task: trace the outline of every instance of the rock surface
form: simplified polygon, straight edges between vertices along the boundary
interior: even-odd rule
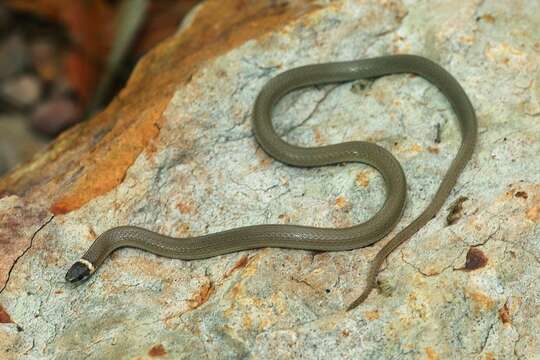
[[[128,85],[110,107],[92,121],[62,134],[43,155],[0,181],[0,245],[4,255],[0,260],[0,355],[2,359],[153,359],[288,359],[293,358],[398,359],[535,359],[540,352],[540,157],[540,4],[508,1],[320,1],[261,1],[250,7],[239,1],[204,3],[175,37],[165,42],[142,60]],[[480,127],[478,148],[445,207],[435,219],[389,257],[380,276],[383,291],[373,293],[364,304],[348,314],[342,311],[362,288],[370,261],[386,239],[371,247],[348,252],[326,253],[264,249],[190,262],[166,259],[132,249],[117,251],[87,284],[77,287],[67,286],[62,279],[67,269],[104,229],[127,223],[178,236],[196,235],[256,223],[296,223],[305,225],[343,227],[367,220],[384,201],[381,178],[375,171],[361,164],[314,169],[289,168],[263,154],[251,134],[250,110],[257,93],[266,81],[283,70],[309,63],[355,59],[393,53],[415,53],[438,61],[460,81],[477,111]],[[399,228],[410,222],[427,205],[460,144],[452,110],[439,92],[419,77],[400,75],[373,80],[306,89],[288,95],[275,110],[275,124],[285,139],[296,144],[316,145],[361,139],[377,142],[395,154],[404,167],[409,186],[408,205]]]

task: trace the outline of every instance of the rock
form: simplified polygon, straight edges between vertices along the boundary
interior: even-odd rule
[[[53,82],[65,81],[66,75],[61,73],[63,72],[62,65],[59,54],[60,50],[55,43],[47,39],[39,39],[34,39],[30,45],[30,54],[33,67],[43,80]]]
[[[81,120],[83,113],[82,105],[75,99],[67,95],[56,95],[51,98],[39,104],[35,109],[31,117],[31,123],[34,129],[46,135],[56,135],[56,134]]]
[[[540,96],[539,4],[489,0],[464,2],[374,1],[311,2],[298,0],[289,2],[260,1],[249,7],[240,1],[206,1],[181,32],[141,59],[126,88],[101,115],[64,133],[37,159],[1,180],[0,213],[16,217],[22,225],[3,227],[1,240],[10,239],[0,302],[7,321],[0,325],[0,347],[3,358],[86,358],[263,359],[309,358],[372,359],[445,359],[534,358],[540,351],[538,304],[540,300],[540,159]],[[313,169],[290,168],[268,157],[256,144],[251,132],[250,111],[258,91],[275,74],[303,64],[370,57],[390,53],[416,53],[438,61],[460,81],[476,109],[480,127],[478,148],[442,212],[389,257],[379,277],[384,293],[375,292],[353,312],[342,312],[364,286],[370,261],[388,238],[368,248],[346,252],[320,253],[274,249],[251,250],[199,261],[170,260],[133,249],[118,250],[86,284],[75,288],[64,283],[65,273],[100,233],[116,225],[131,224],[182,237],[260,223],[291,223],[331,227],[352,225],[368,219],[385,201],[381,178],[374,170],[360,164]],[[275,110],[275,126],[287,141],[306,146],[360,139],[377,142],[393,152],[403,165],[409,185],[408,205],[399,227],[404,227],[427,206],[461,141],[448,103],[435,88],[417,76],[397,75],[360,83],[348,83],[301,90],[287,96]]]
[[[23,39],[19,34],[15,33],[4,39],[0,39],[0,81],[8,78],[22,71],[28,64],[28,50],[26,44]]]
[[[35,76],[27,74],[7,79],[1,86],[1,91],[5,97],[9,98],[11,103],[17,104],[19,106],[30,106],[35,104],[40,98],[42,91],[42,85],[39,79]]]

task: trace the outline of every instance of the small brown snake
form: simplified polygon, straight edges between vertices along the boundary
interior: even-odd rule
[[[320,84],[334,83],[401,73],[414,73],[430,81],[446,96],[457,116],[462,142],[457,154],[450,166],[431,202],[423,212],[384,246],[376,256],[371,265],[364,290],[348,309],[353,309],[365,300],[375,286],[377,274],[384,260],[397,247],[409,238],[436,215],[448,197],[460,174],[473,154],[477,136],[477,121],[471,102],[460,85],[450,74],[437,64],[423,57],[412,55],[394,55],[361,60],[308,65],[286,71],[271,79],[263,88],[256,99],[252,115],[253,131],[258,142],[268,155],[285,164],[301,167],[316,167],[348,162],[360,162],[372,166],[381,173],[385,182],[387,197],[381,209],[369,221],[347,228],[322,228],[294,225],[254,225],[196,237],[180,238],[169,237],[142,228],[131,226],[116,227],[105,232],[98,237],[81,259],[74,263],[66,275],[66,280],[73,283],[84,281],[98,268],[112,251],[121,247],[135,247],[166,257],[189,260],[206,258],[243,250],[265,247],[273,247],[327,251],[342,251],[356,249],[373,244],[388,234],[398,223],[405,205],[406,193],[406,180],[401,166],[391,153],[376,144],[360,141],[349,142],[310,148],[300,147],[287,143],[278,136],[273,128],[271,116],[273,107],[286,94],[295,89]]]

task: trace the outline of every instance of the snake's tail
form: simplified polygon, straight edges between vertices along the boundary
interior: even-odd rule
[[[350,311],[354,309],[361,304],[367,299],[371,292],[376,286],[376,280],[381,264],[382,266],[382,262],[376,257],[371,265],[369,273],[367,277],[367,282],[360,296],[355,300],[347,307],[346,311]]]
[[[377,287],[377,276],[386,258],[399,246],[409,238],[421,227],[424,222],[427,222],[426,218],[426,214],[429,213],[429,207],[421,215],[405,228],[402,230],[392,239],[381,248],[375,257],[370,267],[365,288],[359,297],[349,305],[346,311],[352,310],[364,302],[375,287]]]
[[[346,311],[350,311],[354,309],[366,300],[369,295],[375,286],[371,284],[367,284],[360,296],[347,307]]]

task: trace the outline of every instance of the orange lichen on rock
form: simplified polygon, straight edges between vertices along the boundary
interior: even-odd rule
[[[116,123],[115,127],[106,135],[102,145],[96,148],[91,158],[86,158],[83,164],[86,170],[72,183],[67,192],[52,205],[51,210],[54,214],[65,213],[78,208],[92,199],[107,192],[122,182],[126,171],[134,162],[141,150],[145,148],[149,141],[159,133],[157,125],[160,121],[161,114],[166,105],[166,101],[161,100],[161,104],[157,103],[153,108],[145,109],[135,109],[133,113],[125,114]]]
[[[225,278],[229,277],[230,275],[238,269],[242,268],[246,266],[248,262],[248,256],[244,255],[234,264],[232,268],[231,268],[225,272],[224,277]]]
[[[348,204],[348,203],[347,199],[343,196],[341,196],[341,195],[337,197],[335,201],[336,206],[341,209],[346,207]]]
[[[364,171],[361,171],[356,174],[356,182],[359,186],[366,187],[369,185],[369,177],[368,173]]]
[[[425,348],[427,359],[431,360],[435,360],[439,359],[438,354],[430,347]]]
[[[527,214],[526,215],[527,219],[532,220],[530,221],[536,222],[540,221],[540,206],[533,206],[527,210]]]
[[[149,350],[148,355],[151,357],[160,357],[166,355],[167,353],[163,345],[161,344],[157,344],[159,345],[155,345]]]
[[[472,300],[477,307],[476,311],[477,310],[487,310],[492,309],[495,305],[495,301],[487,295],[483,293],[476,291],[472,291],[472,290],[467,292],[468,297]]]
[[[487,22],[492,24],[495,23],[495,17],[493,15],[489,14],[484,14],[478,19],[481,19]]]
[[[213,291],[214,288],[212,283],[208,282],[208,283],[203,284],[197,293],[188,301],[189,303],[190,308],[193,309],[197,308],[206,302],[210,296]]]
[[[200,64],[242,44],[247,41],[258,37],[319,8],[318,5],[303,2],[293,3],[278,3],[270,0],[260,1],[248,4],[240,0],[223,1],[211,0],[204,3],[195,14],[191,23],[180,35],[169,38],[144,56],[134,71],[126,87],[106,109],[87,123],[79,125],[63,134],[38,158],[0,181],[0,193],[22,194],[51,203],[51,211],[56,214],[63,214],[79,208],[91,200],[113,189],[123,181],[127,170],[144,150],[151,153],[156,146],[150,146],[158,134],[164,120],[163,114],[177,87],[188,82]]]
[[[177,207],[182,214],[188,214],[193,212],[193,210],[192,206],[188,203],[184,202],[181,202],[177,204]]]
[[[0,304],[0,323],[13,323],[13,322],[10,316]]]
[[[535,184],[530,187],[526,188],[525,190],[521,189],[514,194],[515,197],[521,199],[522,202],[527,205],[526,211],[525,215],[527,219],[535,223],[540,221],[540,184]]]
[[[371,320],[370,321],[379,319],[380,315],[377,309],[372,311],[368,311],[364,313],[365,316],[367,320]]]
[[[499,310],[499,317],[502,323],[505,324],[510,324],[511,322],[511,317],[509,309],[507,304],[505,303],[503,307],[500,309]]]

